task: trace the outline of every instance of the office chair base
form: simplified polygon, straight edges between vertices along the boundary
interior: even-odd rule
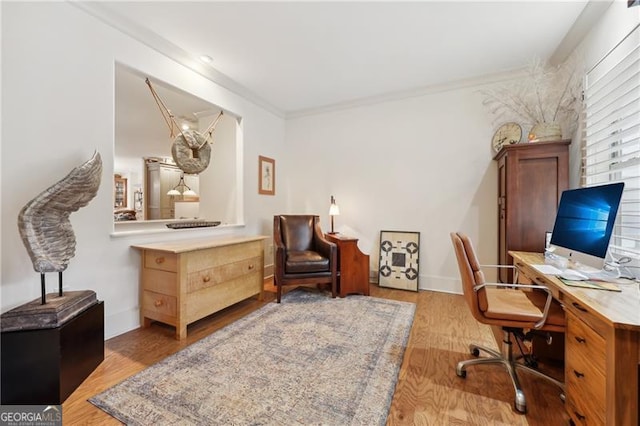
[[[468,366],[480,364],[502,364],[506,369],[511,379],[514,389],[515,395],[514,404],[515,410],[523,414],[527,412],[526,399],[522,390],[516,371],[520,369],[528,372],[551,382],[562,389],[561,399],[564,399],[564,384],[557,380],[535,369],[523,364],[517,363],[513,356],[512,345],[510,335],[512,331],[508,330],[504,330],[504,336],[502,348],[502,353],[492,349],[479,345],[471,344],[469,347],[470,353],[475,356],[479,356],[480,352],[485,352],[488,356],[484,357],[461,361],[456,365],[456,375],[462,378],[466,378],[466,370]]]

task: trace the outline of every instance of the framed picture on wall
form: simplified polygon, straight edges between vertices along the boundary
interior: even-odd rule
[[[275,195],[275,160],[267,157],[259,156],[259,168],[258,172],[259,178],[259,194],[268,195]]]
[[[420,232],[398,231],[390,231],[382,230],[380,234],[379,281],[379,286],[407,290],[418,291],[419,273],[419,254]]]

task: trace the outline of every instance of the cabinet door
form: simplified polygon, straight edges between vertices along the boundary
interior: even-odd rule
[[[160,219],[160,170],[157,168],[152,168],[149,164],[147,172],[147,183],[146,206],[145,218],[151,220]]]
[[[160,169],[160,209],[169,209],[173,210],[174,206],[175,197],[167,195],[167,192],[175,187],[179,182],[182,171],[179,168],[163,166]]]
[[[547,231],[552,231],[555,219],[560,193],[558,189],[560,185],[559,166],[559,159],[555,156],[540,158],[523,158],[518,161],[518,173],[514,177],[518,182],[519,193],[512,198],[513,215],[514,223],[518,223],[518,228],[513,230],[514,234],[514,249],[533,252],[543,252],[545,245],[545,235]]]
[[[498,186],[498,263],[506,265],[512,264],[512,258],[507,254],[509,250],[536,252],[543,252],[545,245],[545,233],[552,230],[561,193],[568,187],[568,141],[509,145],[502,149],[497,156],[499,181]],[[501,270],[499,276],[500,282],[512,282],[512,273],[508,270]]]
[[[127,178],[115,177],[114,180],[114,208],[127,208]]]

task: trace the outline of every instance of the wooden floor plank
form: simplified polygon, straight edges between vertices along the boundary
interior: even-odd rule
[[[462,296],[458,295],[423,291],[415,292],[381,288],[372,283],[371,296],[412,302],[416,303],[416,313],[387,422],[388,425],[567,425],[568,419],[556,388],[540,379],[524,374],[520,375],[529,408],[526,415],[518,414],[513,408],[513,389],[505,369],[498,366],[475,366],[469,369],[466,379],[457,378],[454,367],[458,361],[471,358],[468,349],[469,343],[478,343],[497,348],[492,328],[477,323],[471,315]],[[157,323],[146,329],[137,329],[105,341],[105,360],[63,404],[63,424],[68,425],[116,425],[120,423],[88,402],[87,399],[257,309],[267,303],[274,303],[274,287],[271,281],[265,283],[265,299],[261,302],[251,298],[188,326],[188,338],[182,342],[174,340],[174,328]],[[549,371],[557,376],[563,374],[557,366],[547,366]]]

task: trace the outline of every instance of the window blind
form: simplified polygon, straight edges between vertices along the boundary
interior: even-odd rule
[[[583,142],[583,186],[592,186],[616,182],[625,182],[625,187],[611,241],[610,252],[616,258],[624,256],[640,259],[640,29],[637,27],[587,73],[585,81],[585,104]]]

